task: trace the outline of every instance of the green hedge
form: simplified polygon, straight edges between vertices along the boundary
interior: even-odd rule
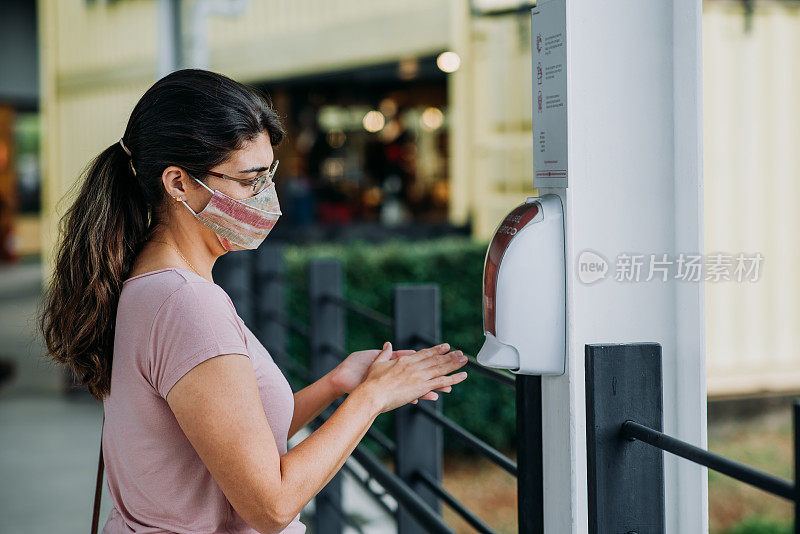
[[[794,532],[793,523],[780,521],[766,517],[755,516],[744,520],[724,531],[724,534],[791,534]]]
[[[418,241],[390,241],[378,244],[359,242],[333,245],[293,246],[285,248],[285,260],[290,286],[288,310],[291,316],[307,324],[308,319],[307,272],[309,260],[319,258],[335,258],[342,261],[345,274],[345,298],[391,316],[393,286],[402,283],[434,283],[439,285],[442,309],[442,340],[474,356],[483,343],[481,308],[481,282],[487,243],[460,237],[448,237],[434,240]],[[469,376],[450,393],[442,394],[444,414],[498,448],[512,449],[515,442],[515,422],[514,391],[474,372],[469,372]],[[379,348],[387,340],[392,340],[392,332],[382,326],[373,324],[354,314],[348,314],[347,347],[348,352],[370,348]],[[300,362],[307,365],[308,344],[295,336],[290,337],[290,353]],[[391,414],[382,414],[375,423],[379,428],[393,436]],[[445,444],[450,451],[463,451],[464,447],[445,433]]]

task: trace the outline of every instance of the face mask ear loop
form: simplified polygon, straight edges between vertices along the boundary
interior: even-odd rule
[[[180,201],[186,206],[195,217],[197,217],[197,213],[191,208],[185,200]],[[213,196],[214,192],[214,191],[209,188],[202,182],[193,177],[193,179],[199,183],[202,186],[212,193]]]
[[[195,178],[192,178],[196,181],[202,186],[207,189],[207,190],[213,194],[215,192],[211,189],[201,181]]]
[[[191,208],[185,200],[180,201],[186,206],[195,217],[197,217],[197,213]]]

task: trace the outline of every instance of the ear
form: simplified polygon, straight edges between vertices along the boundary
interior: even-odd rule
[[[168,195],[174,198],[179,199],[188,200],[188,192],[191,190],[188,181],[193,179],[181,168],[176,166],[169,166],[162,172],[162,182]]]

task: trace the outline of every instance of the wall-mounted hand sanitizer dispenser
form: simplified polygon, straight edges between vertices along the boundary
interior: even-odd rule
[[[477,357],[478,362],[487,367],[508,369],[517,374],[540,375],[559,375],[565,372],[566,350],[566,331],[565,246],[563,212],[560,198],[556,194],[528,199],[508,214],[496,230],[486,255],[483,278],[483,323],[486,340]]]

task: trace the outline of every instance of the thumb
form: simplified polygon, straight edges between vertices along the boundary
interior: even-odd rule
[[[384,345],[382,350],[373,362],[383,361],[387,361],[391,358],[392,354],[392,348],[391,343],[387,341]]]

